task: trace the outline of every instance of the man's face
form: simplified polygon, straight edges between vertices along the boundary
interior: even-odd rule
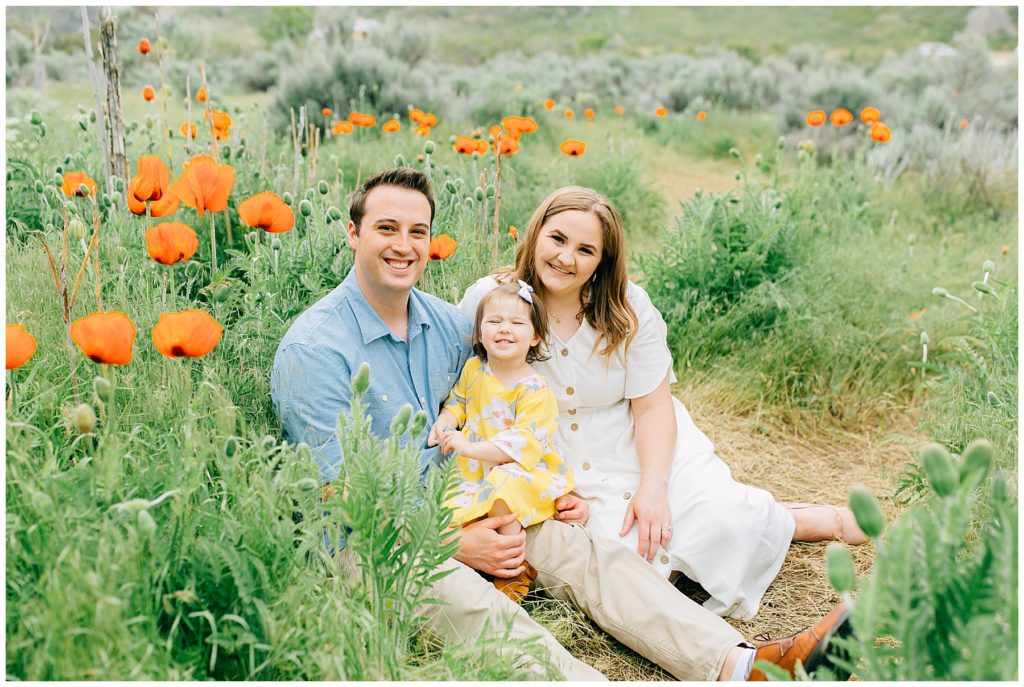
[[[382,296],[408,294],[422,275],[428,261],[431,213],[428,198],[418,191],[392,186],[380,186],[371,190],[365,199],[363,218],[357,235],[354,223],[348,224],[348,241],[355,254],[355,265],[361,286]]]

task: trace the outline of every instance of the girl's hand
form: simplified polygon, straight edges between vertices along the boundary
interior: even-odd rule
[[[672,536],[672,519],[667,497],[667,489],[663,487],[649,487],[642,482],[627,507],[622,529],[619,534],[620,537],[628,533],[635,522],[638,529],[638,543],[637,552],[649,562],[653,561],[659,546],[667,548]]]
[[[441,454],[447,455],[455,451],[469,458],[473,458],[472,453],[473,442],[464,434],[460,431],[445,431],[440,440]]]
[[[557,498],[554,505],[556,510],[555,519],[568,523],[577,523],[584,526],[589,516],[589,505],[584,499],[572,493],[569,493]]]
[[[433,446],[440,444],[445,431],[455,427],[455,419],[451,414],[446,411],[442,411],[439,415],[437,420],[433,424],[428,435],[427,446]]]

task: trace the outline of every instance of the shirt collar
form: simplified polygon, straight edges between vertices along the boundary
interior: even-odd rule
[[[360,287],[353,267],[341,285],[341,290],[352,309],[364,345],[386,336],[391,336],[391,332],[379,315],[368,302]],[[424,327],[431,327],[429,317],[423,302],[423,294],[414,288],[410,294],[408,311],[409,310],[408,336],[409,340],[419,335]]]

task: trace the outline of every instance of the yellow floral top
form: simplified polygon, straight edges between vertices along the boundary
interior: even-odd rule
[[[455,494],[447,504],[455,510],[453,520],[456,525],[487,515],[495,500],[502,499],[524,527],[554,516],[554,500],[572,490],[574,482],[570,467],[555,450],[554,439],[557,429],[558,408],[554,394],[540,375],[528,375],[511,388],[506,388],[492,373],[486,363],[475,356],[468,360],[444,407],[454,415],[461,430],[471,441],[489,441],[510,456],[514,461],[492,467],[485,474],[486,464],[460,455],[456,456],[458,470],[462,480]]]

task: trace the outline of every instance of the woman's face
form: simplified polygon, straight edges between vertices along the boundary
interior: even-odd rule
[[[594,213],[576,210],[567,210],[549,218],[541,228],[535,249],[535,272],[546,293],[553,295],[579,295],[584,286],[594,273],[600,263],[603,247],[603,234],[600,220]]]

